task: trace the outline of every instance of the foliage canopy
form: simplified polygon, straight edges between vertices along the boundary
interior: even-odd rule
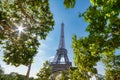
[[[93,67],[97,65],[95,64],[101,60],[102,60],[106,67],[106,76],[111,75],[115,74],[113,73],[118,73],[113,76],[119,76],[119,72],[119,68],[113,69],[113,67],[116,67],[116,66],[112,65],[115,60],[119,61],[119,59],[114,60],[114,59],[119,56],[116,56],[115,52],[120,49],[120,26],[120,7],[119,2],[120,4],[120,0],[90,0],[91,5],[89,7],[85,12],[79,15],[80,17],[84,17],[84,19],[87,23],[88,21],[88,26],[86,27],[86,31],[89,32],[89,35],[83,38],[77,38],[75,35],[73,38],[72,45],[74,52],[74,60],[75,64],[78,68],[79,70],[80,68],[79,73],[82,72],[83,76],[85,75],[84,72],[90,72],[89,76],[90,75],[95,74],[97,73],[95,68]],[[112,76],[111,80],[115,80],[116,78]],[[79,75],[78,72],[74,72],[74,74]],[[81,77],[80,79],[85,79],[85,77]],[[118,66],[117,67],[120,66],[120,65],[116,65]],[[111,78],[106,79],[107,80]],[[88,75],[87,73],[86,75]]]
[[[40,44],[38,40],[39,39],[45,39],[49,31],[51,31],[53,28],[54,22],[53,18],[53,14],[51,12],[49,8],[49,4],[48,0],[35,0],[37,1],[31,0],[1,0],[0,3],[0,36],[0,40],[4,40],[3,39],[5,40],[4,44],[5,42],[4,61],[7,62],[9,64],[11,63],[12,65],[19,66],[20,64],[27,65],[31,63],[32,63],[33,58],[37,52],[37,49]],[[22,31],[18,30],[21,26],[23,29]]]

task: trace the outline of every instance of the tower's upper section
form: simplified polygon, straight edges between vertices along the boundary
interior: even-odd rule
[[[61,30],[60,39],[59,46],[59,50],[61,48],[65,48],[65,44],[64,31],[64,23],[61,24]]]

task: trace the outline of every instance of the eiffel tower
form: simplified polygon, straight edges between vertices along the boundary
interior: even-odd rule
[[[56,56],[54,58],[53,63],[52,61],[50,65],[52,66],[52,73],[57,72],[55,71],[59,71],[68,70],[71,65],[72,67],[72,64],[69,60],[67,54],[67,49],[65,49],[65,45],[64,32],[64,23],[62,23],[61,26],[61,33],[60,37],[59,48],[57,50]]]

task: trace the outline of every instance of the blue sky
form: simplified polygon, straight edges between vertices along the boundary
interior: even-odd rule
[[[73,61],[73,52],[71,47],[72,45],[72,36],[76,34],[79,37],[83,37],[88,35],[88,34],[85,30],[85,29],[87,25],[87,23],[83,20],[85,19],[81,18],[78,17],[79,13],[83,12],[87,9],[90,4],[89,0],[75,0],[77,1],[76,6],[72,9],[66,9],[63,3],[63,0],[50,0],[50,6],[51,10],[54,15],[55,24],[54,29],[54,30],[50,32],[45,41],[41,40],[40,39],[41,45],[38,50],[38,54],[34,58],[34,64],[33,62],[31,71],[30,76],[35,76],[38,71],[39,73],[40,68],[41,68],[43,63],[47,60],[52,60],[52,59],[55,55],[58,48],[60,36],[60,32],[61,24],[63,21],[65,25],[65,41],[66,49],[68,50],[68,54],[70,61],[74,62]],[[2,61],[2,56],[1,58],[2,54],[1,55],[2,51],[1,50],[0,57],[0,66],[1,64],[3,68],[4,66],[5,73],[16,72],[21,73],[19,74],[24,74],[25,76],[27,69],[27,67],[25,66],[21,66],[16,68],[16,67],[8,65]],[[97,66],[99,70],[99,73],[103,74],[104,72],[104,68],[102,64],[100,63],[98,63],[98,66]]]

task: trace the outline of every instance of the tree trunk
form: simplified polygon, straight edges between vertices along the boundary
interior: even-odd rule
[[[26,80],[29,80],[30,71],[31,69],[31,65],[32,64],[28,65],[28,70],[26,76]]]

